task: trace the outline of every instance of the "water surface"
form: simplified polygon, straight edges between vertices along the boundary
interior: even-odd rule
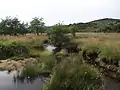
[[[51,52],[56,48],[56,47],[52,45],[48,45],[44,48],[47,48],[45,49]]]
[[[19,82],[14,82],[14,79],[13,78],[16,73],[17,72],[13,72],[9,74],[8,73],[7,71],[0,71],[0,90],[42,90],[44,81],[40,78],[38,78],[31,83],[32,82],[23,82],[25,83]]]
[[[38,78],[31,83],[32,82],[29,82],[25,81],[24,83],[20,82],[15,82],[13,77],[16,75],[16,71],[9,73],[7,72],[9,71],[0,71],[0,90],[42,90],[43,89],[43,85],[44,83],[43,78]],[[56,48],[57,47],[55,47],[52,45],[48,45],[44,48],[46,48],[46,50],[51,51]]]

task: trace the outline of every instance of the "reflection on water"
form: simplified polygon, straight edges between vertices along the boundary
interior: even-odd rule
[[[15,81],[15,79],[13,78],[16,73],[15,71],[10,73],[9,73],[6,71],[0,71],[0,90],[42,90],[44,81],[42,78],[38,78],[34,80],[33,79],[30,83],[28,80],[26,80],[23,82]]]
[[[51,51],[53,51],[56,47],[52,45],[47,45],[45,46],[46,50]]]

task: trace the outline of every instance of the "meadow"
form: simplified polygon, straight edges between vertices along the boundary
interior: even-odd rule
[[[71,41],[78,44],[79,48],[81,48],[81,52],[80,50],[79,54],[71,54],[73,55],[68,57],[70,57],[70,61],[65,61],[68,59],[62,59],[61,63],[57,65],[55,69],[53,69],[53,74],[52,72],[51,78],[47,85],[45,85],[45,90],[102,90],[115,90],[119,89],[119,81],[120,75],[119,70],[120,64],[119,66],[120,54],[120,46],[119,48],[120,43],[119,39],[120,37],[119,33],[76,33],[76,36],[70,40],[73,40]],[[111,82],[110,86],[109,86],[109,82]],[[69,36],[71,37],[70,33]],[[78,56],[77,58],[75,57]],[[104,79],[102,78],[105,77]],[[104,83],[102,83],[103,81]],[[107,81],[108,83],[106,83]],[[103,84],[103,88],[102,85]]]
[[[32,78],[38,77],[41,75],[49,76],[50,78],[46,83],[44,86],[44,90],[100,90],[101,88],[102,80],[102,76],[106,75],[113,78],[117,80],[119,80],[119,71],[118,67],[119,67],[118,61],[120,60],[120,46],[119,48],[120,42],[120,37],[119,33],[76,33],[76,36],[71,38],[71,34],[68,35],[71,39],[72,42],[76,43],[81,50],[79,53],[75,54],[76,53],[71,53],[67,56],[64,54],[67,54],[61,51],[56,55],[55,55],[50,52],[45,50],[43,47],[43,41],[48,39],[48,36],[44,35],[38,35],[40,36],[34,35],[14,36],[0,36],[0,39],[2,43],[0,43],[1,45],[6,46],[6,42],[8,47],[12,43],[13,43],[13,47],[15,42],[17,43],[16,45],[20,45],[25,47],[29,52],[26,57],[23,55],[22,57],[26,58],[30,57],[35,58],[39,61],[35,64],[30,64],[25,66],[22,73],[18,76],[17,77],[17,78],[22,80],[28,76]],[[12,56],[12,60],[14,56],[17,57],[17,60],[20,60],[19,55],[16,54]],[[85,58],[83,54],[84,50],[85,51],[87,52],[85,56]]]

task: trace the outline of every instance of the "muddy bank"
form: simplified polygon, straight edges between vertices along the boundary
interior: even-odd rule
[[[37,64],[38,60],[37,60],[34,58],[28,58],[26,59],[17,61],[8,59],[6,60],[0,60],[0,70],[16,70],[22,68],[27,65],[32,64]]]

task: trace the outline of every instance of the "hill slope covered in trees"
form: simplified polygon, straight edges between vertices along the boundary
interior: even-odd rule
[[[92,32],[90,31],[97,32],[120,32],[120,19],[105,18],[103,19],[95,20],[90,22],[84,23],[77,23],[66,25],[69,26],[74,26],[78,28],[78,31],[87,32]]]

